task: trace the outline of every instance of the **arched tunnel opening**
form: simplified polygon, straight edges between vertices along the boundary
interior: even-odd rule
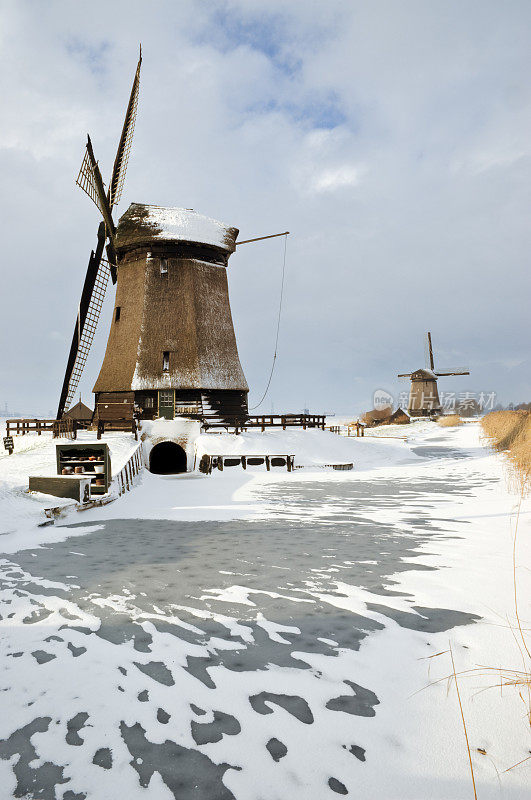
[[[187,456],[185,450],[179,445],[174,442],[168,441],[157,443],[152,449],[149,458],[149,468],[152,473],[161,475],[176,474],[186,472],[187,466]]]

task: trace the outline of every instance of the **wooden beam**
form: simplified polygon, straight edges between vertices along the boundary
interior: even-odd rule
[[[290,231],[279,233],[271,235],[254,238],[248,240],[244,240],[239,242],[236,242],[236,246],[243,244],[248,243],[254,242],[277,237],[289,235]]]

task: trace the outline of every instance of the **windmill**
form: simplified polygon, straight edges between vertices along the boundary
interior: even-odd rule
[[[427,360],[426,369],[419,369],[411,373],[399,374],[398,378],[410,378],[411,382],[408,406],[408,414],[414,417],[431,416],[440,414],[442,409],[439,398],[437,384],[437,378],[443,376],[466,375],[470,374],[468,370],[457,370],[435,371],[431,334],[427,332]]]
[[[103,217],[98,228],[96,249],[91,252],[79,305],[56,418],[60,420],[72,403],[92,344],[104,299],[109,277],[116,283],[116,254],[114,245],[116,230],[112,217],[113,207],[119,202],[122,192],[133,138],[138,102],[142,57],[141,48],[109,186],[106,191],[89,135],[84,157],[76,182],[96,205]]]

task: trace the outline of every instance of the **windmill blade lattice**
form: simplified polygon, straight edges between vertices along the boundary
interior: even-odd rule
[[[74,398],[92,345],[104,300],[110,272],[110,265],[106,259],[102,258],[99,265],[95,280],[93,289],[82,331],[78,329],[78,348],[70,379],[64,410],[68,410]]]
[[[135,75],[118,148],[114,164],[109,193],[109,200],[111,208],[120,201],[126,174],[128,162],[132,144],[136,120],[140,85],[140,73],[142,58],[140,50],[140,56]]]
[[[57,419],[61,419],[64,412],[68,410],[77,390],[96,330],[103,304],[109,276],[116,280],[116,257],[114,247],[115,226],[112,217],[112,207],[119,201],[122,192],[132,143],[138,104],[142,56],[141,51],[135,74],[109,187],[106,192],[98,164],[95,158],[90,137],[88,137],[84,157],[75,183],[82,189],[97,207],[103,218],[98,231],[98,248],[91,255],[83,288],[57,412]],[[105,242],[108,238],[107,253],[111,262],[102,258]]]
[[[97,189],[96,182],[96,178],[87,146],[85,153],[76,181],[76,185],[80,187],[94,203],[103,216],[104,211]]]

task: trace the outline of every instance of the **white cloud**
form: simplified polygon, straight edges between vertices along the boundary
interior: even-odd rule
[[[312,182],[312,189],[317,192],[328,192],[347,187],[357,186],[360,182],[362,170],[356,166],[352,166],[347,164],[333,169],[326,169],[315,175]]]

